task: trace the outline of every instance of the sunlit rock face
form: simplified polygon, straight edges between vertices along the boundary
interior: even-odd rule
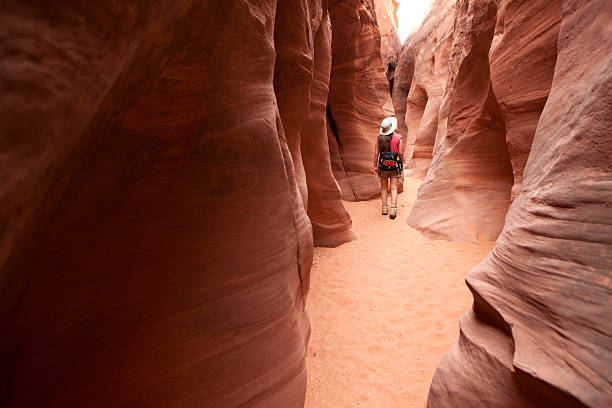
[[[431,162],[439,124],[438,119],[441,104],[448,78],[448,67],[449,55],[453,42],[453,29],[455,18],[455,1],[444,0],[435,2],[420,28],[407,38],[403,47],[394,83],[393,101],[398,120],[398,126],[401,134],[406,135],[404,147],[405,151],[407,173],[414,177],[424,178]]]
[[[56,4],[51,8],[38,3],[9,1],[0,5],[1,43],[1,124],[0,257],[1,387],[0,405],[8,407],[150,406],[169,407],[300,407],[305,395],[305,351],[310,328],[304,308],[312,256],[313,236],[309,213],[315,226],[315,240],[332,246],[352,238],[350,219],[343,209],[327,151],[326,97],[330,59],[330,32],[326,5],[316,1],[278,2],[272,0],[231,2],[169,1],[82,2],[74,0]]]
[[[512,184],[512,170],[506,145],[503,119],[492,89],[489,76],[488,53],[495,29],[496,15],[495,1],[465,2],[457,2],[455,27],[452,47],[447,65],[449,69],[446,90],[438,108],[438,129],[421,120],[420,127],[430,131],[428,140],[432,140],[431,133],[437,132],[439,142],[436,146],[435,156],[409,216],[409,223],[426,233],[458,240],[483,239],[494,240],[501,230],[505,214],[510,203],[510,191]],[[425,150],[425,144],[416,145]]]
[[[557,54],[557,42],[561,16],[562,0],[519,1],[499,0],[495,33],[489,54],[491,83],[505,123],[507,145],[513,170],[514,182],[512,189],[512,198],[516,197],[521,187],[523,170],[530,152],[532,142],[539,119],[550,91]]]
[[[531,25],[519,24],[539,31],[545,26],[554,27],[555,13],[560,13],[560,30],[554,43],[556,58],[551,89],[538,121],[518,193],[506,216],[503,230],[488,258],[468,274],[467,283],[474,296],[474,307],[461,318],[459,339],[436,369],[429,394],[428,407],[602,407],[612,405],[612,346],[611,300],[612,288],[612,210],[612,140],[608,134],[612,123],[612,66],[612,36],[602,37],[612,19],[612,4],[604,0],[564,0],[561,5],[557,2],[499,2],[496,35],[500,35],[500,17],[504,18],[507,39],[515,38],[518,44],[526,44],[514,25],[525,19],[535,22]],[[524,109],[512,109],[519,101],[507,93],[508,102],[501,114],[505,119],[510,113],[532,115],[541,94],[530,78],[509,77],[506,86],[523,84],[530,92],[532,102]],[[498,52],[525,56],[521,61],[528,65],[534,44],[510,52],[501,37],[492,52],[491,78],[495,88],[504,84],[494,79],[503,65],[493,56]],[[472,0],[468,7],[458,1],[458,17],[468,10],[475,13],[480,7],[490,7],[486,1]],[[550,49],[546,48],[532,57],[547,62]],[[545,30],[534,37],[546,42],[551,35]],[[545,67],[532,68],[540,74]]]
[[[433,379],[428,402],[428,407],[607,406],[612,403],[612,374],[608,363],[612,358],[612,327],[609,323],[612,261],[612,212],[608,209],[612,200],[612,142],[609,137],[612,72],[610,38],[591,41],[607,29],[612,17],[612,4],[604,1],[558,0],[523,1],[497,0],[437,1],[422,27],[406,41],[396,73],[393,96],[401,127],[406,126],[408,137],[406,154],[417,169],[425,151],[434,153],[431,165],[419,166],[428,172],[408,220],[410,224],[431,235],[458,240],[495,239],[500,234],[492,254],[468,275],[467,283],[474,296],[474,307],[461,318],[459,339],[440,364]],[[441,72],[433,61],[445,52],[444,42],[422,48],[438,29],[451,45]],[[428,116],[432,83],[443,87],[441,100]],[[450,25],[444,8],[455,14]]]
[[[428,234],[454,240],[493,240],[499,235],[512,198],[520,188],[524,167],[539,118],[550,89],[556,57],[556,49],[561,9],[560,0],[544,0],[536,2],[510,1],[458,1],[438,0],[433,6],[424,24],[408,40],[403,50],[399,70],[403,75],[396,79],[394,102],[398,116],[404,117],[408,135],[407,144],[408,170],[416,176],[426,176],[409,218],[410,224]]]
[[[395,0],[374,0],[375,10],[377,22],[381,38],[381,56],[383,64],[385,68],[387,78],[390,83],[391,91],[393,88],[394,74],[398,61],[402,46],[397,30],[398,26],[397,15],[397,10],[399,3]]]
[[[381,56],[381,40],[373,0],[353,1],[329,0],[329,9],[332,25],[332,69],[328,104],[329,142],[332,167],[336,179],[341,186],[343,199],[352,201],[374,198],[380,194],[380,183],[373,171],[374,159],[374,144],[379,133],[380,122],[387,116],[394,115],[389,86]]]

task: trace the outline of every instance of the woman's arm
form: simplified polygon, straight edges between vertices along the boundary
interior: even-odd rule
[[[379,151],[378,142],[378,138],[376,138],[374,152],[375,150],[374,157],[374,163],[373,168],[374,166],[374,171],[375,173],[378,167],[378,161]]]
[[[402,163],[404,162],[403,157],[403,140],[402,136],[398,134],[400,138],[399,147],[398,146],[400,161],[401,159]]]

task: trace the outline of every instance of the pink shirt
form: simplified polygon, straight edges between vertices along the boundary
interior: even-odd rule
[[[394,133],[392,137],[391,144],[391,151],[394,152],[399,153],[399,146],[401,139],[401,135],[396,133]]]

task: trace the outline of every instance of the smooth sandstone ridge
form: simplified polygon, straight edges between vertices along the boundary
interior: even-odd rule
[[[3,169],[28,170],[18,182],[3,185],[3,194],[15,201],[3,204],[2,219],[20,223],[4,235],[13,238],[7,257],[3,257],[0,305],[3,407],[56,407],[183,406],[240,407],[301,406],[306,382],[304,358],[310,325],[304,310],[312,252],[311,226],[300,200],[296,175],[280,118],[274,88],[276,2],[182,2],[98,2],[84,6],[78,1],[60,3],[48,8],[14,2],[2,3],[2,26],[9,29],[1,73],[9,85],[2,96],[3,120],[11,120],[8,160],[23,160]]]
[[[511,192],[512,199],[520,192],[524,169],[539,120],[550,91],[557,57],[557,43],[561,18],[562,0],[541,0],[537,2],[498,0],[496,27],[489,54],[491,86],[498,102],[505,126],[506,134],[506,142],[513,172],[513,186]]]
[[[328,106],[328,129],[330,153],[334,175],[341,187],[343,199],[351,201],[372,199],[380,195],[380,183],[373,171],[374,144],[379,133],[380,122],[387,116],[395,116],[389,88],[381,55],[381,37],[378,27],[373,0],[329,0],[329,9],[332,26],[332,65]]]
[[[332,173],[327,135],[327,121],[326,110],[331,68],[331,25],[326,4],[321,0],[311,0],[298,2],[278,2],[276,17],[275,43],[276,57],[274,79],[274,86],[286,141],[290,152],[300,196],[296,203],[307,210],[313,229],[314,244],[320,246],[336,246],[357,238],[351,228],[352,223],[350,217],[342,205],[340,188]]]
[[[394,79],[393,101],[398,121],[398,127],[401,134],[405,135],[404,152],[407,159],[405,165],[408,175],[423,179],[431,163],[439,125],[438,120],[441,104],[447,82],[449,54],[453,43],[453,27],[455,19],[455,1],[438,1],[432,5],[432,8],[419,28],[408,37],[401,52],[399,63]]]
[[[404,103],[401,90],[394,95],[395,110],[405,109],[405,122],[409,136],[407,146],[415,146],[406,154],[411,160],[407,163],[416,175],[426,175],[408,221],[414,227],[429,235],[455,240],[475,241],[496,239],[502,229],[509,205],[521,187],[523,170],[539,118],[549,93],[556,59],[556,46],[561,15],[561,0],[543,0],[535,2],[490,0],[438,0],[420,30],[413,34],[402,53],[399,70],[414,72],[411,79],[396,80],[396,87],[407,89],[406,83],[410,80],[410,90]],[[401,68],[412,63],[414,68]]]
[[[382,62],[385,68],[387,78],[389,82],[391,91],[393,90],[394,73],[397,66],[402,47],[398,32],[398,25],[397,10],[400,4],[395,0],[374,0],[375,10],[377,22],[381,38],[381,54]]]
[[[437,368],[429,391],[428,407],[600,407],[612,405],[612,325],[610,320],[612,292],[612,141],[609,130],[612,125],[612,37],[600,35],[610,30],[612,4],[604,0],[523,1],[457,0],[453,45],[449,60],[449,77],[441,110],[436,151],[409,223],[452,239],[496,236],[493,221],[503,229],[490,256],[468,274],[467,283],[474,297],[473,308],[461,317],[459,338]],[[483,219],[468,234],[447,223],[440,213],[450,221],[479,216]],[[457,201],[445,208],[440,204],[443,198]],[[508,212],[503,211],[503,198],[509,203],[514,198]],[[471,205],[473,214],[461,208]]]
[[[426,233],[456,240],[494,240],[501,230],[505,214],[510,203],[510,190],[512,186],[512,169],[506,144],[503,118],[491,86],[488,53],[494,33],[497,12],[494,0],[486,1],[458,1],[456,7],[456,19],[452,46],[447,64],[449,71],[446,89],[439,106],[438,119],[439,123],[436,138],[435,155],[408,219],[410,224]]]
[[[0,65],[1,107],[0,204],[0,318],[3,335],[0,340],[2,407],[28,406],[302,407],[305,393],[305,352],[310,329],[304,306],[308,287],[313,245],[336,246],[356,238],[342,203],[340,186],[334,176],[328,140],[328,97],[332,68],[332,26],[326,0],[213,2],[190,0],[150,2],[139,1],[83,3],[76,0],[50,6],[9,0],[0,6]],[[363,19],[369,22],[363,35],[351,39],[354,49],[374,50],[379,64],[361,80],[376,84],[375,97],[389,91],[380,57],[380,34],[368,9]],[[390,100],[382,97],[365,102],[362,121],[373,124],[374,134]],[[335,106],[351,105],[335,94]],[[364,8],[355,1],[353,13],[364,13]]]

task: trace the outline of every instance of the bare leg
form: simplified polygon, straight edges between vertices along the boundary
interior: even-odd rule
[[[383,215],[387,215],[388,213],[388,207],[387,203],[388,195],[388,178],[382,178],[380,179],[381,185],[381,191],[382,209],[381,214]]]
[[[399,178],[390,178],[391,188],[391,204],[393,205],[397,205],[397,198],[398,192]]]
[[[383,204],[387,204],[388,196],[388,181],[389,179],[385,177],[380,178],[381,186],[381,199]]]

